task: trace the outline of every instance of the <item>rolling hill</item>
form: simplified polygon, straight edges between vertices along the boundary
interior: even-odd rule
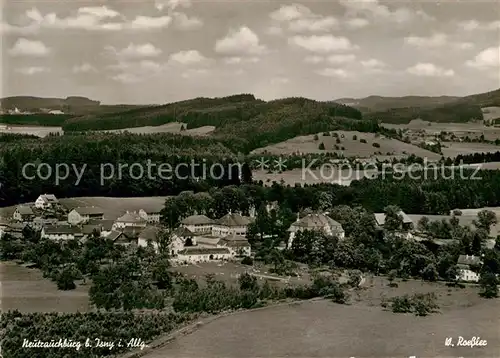
[[[403,124],[415,119],[421,119],[425,121],[447,123],[466,122],[483,119],[481,108],[486,107],[493,107],[500,106],[500,89],[492,91],[461,97],[442,96],[434,97],[411,96],[401,97],[390,97],[372,96],[360,99],[348,98],[342,98],[335,101],[349,105],[360,110],[366,119],[376,120],[387,123]]]

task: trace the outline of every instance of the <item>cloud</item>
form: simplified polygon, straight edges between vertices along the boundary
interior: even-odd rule
[[[72,71],[74,73],[88,73],[97,72],[97,69],[88,63],[84,63],[82,64],[73,66]]]
[[[118,12],[104,6],[99,7],[84,7],[80,8],[72,15],[65,17],[60,17],[55,13],[50,13],[43,15],[38,9],[34,8],[26,11],[25,16],[31,23],[24,27],[14,26],[7,24],[2,25],[3,30],[20,33],[35,32],[41,28],[56,29],[76,29],[92,31],[110,31],[133,30],[146,30],[159,29],[168,27],[172,20],[171,16],[150,17],[152,16],[137,16],[132,19],[127,19]]]
[[[474,59],[466,62],[467,66],[476,68],[481,69],[486,69],[500,67],[500,45],[495,47],[490,47],[481,51],[481,52],[476,55]],[[497,75],[498,77],[498,72]]]
[[[334,51],[351,50],[358,48],[352,45],[348,38],[342,37],[336,37],[332,35],[313,35],[311,36],[297,36],[291,37],[288,41],[289,44],[307,50],[311,52],[322,53],[329,53]]]
[[[127,84],[140,82],[144,80],[144,78],[140,76],[135,74],[125,73],[121,73],[111,76],[112,79],[118,82],[126,83]]]
[[[282,76],[279,76],[271,78],[270,83],[273,85],[281,85],[290,83],[290,79],[286,77]]]
[[[243,26],[236,30],[230,30],[226,37],[223,38],[216,41],[215,50],[218,53],[230,56],[247,55],[256,55],[264,53],[266,49],[265,46],[260,44],[259,38],[250,28]]]
[[[256,63],[260,61],[260,58],[258,57],[245,57],[231,56],[233,57],[228,57],[224,58],[224,63],[229,65],[233,65],[247,63]]]
[[[16,69],[16,72],[20,73],[24,75],[32,75],[40,73],[49,72],[51,70],[45,67],[35,66],[31,66],[33,67],[24,67]]]
[[[158,75],[168,67],[164,64],[160,63],[150,60],[142,60],[137,62],[121,61],[116,64],[108,66],[109,70],[120,72],[109,77],[116,81],[126,83],[134,83],[143,81]]]
[[[339,21],[335,18],[331,16],[324,16],[313,13],[310,9],[303,5],[297,4],[292,4],[290,5],[284,5],[270,14],[271,19],[279,23],[280,26],[272,26],[273,32],[279,32],[275,29],[281,29],[282,25],[288,26],[288,30],[301,33],[304,32],[327,32],[339,26]]]
[[[406,44],[418,47],[441,47],[447,44],[448,38],[445,34],[438,33],[429,37],[425,37],[413,36],[405,37],[404,40]]]
[[[348,28],[355,29],[360,29],[368,26],[370,23],[367,19],[363,18],[353,18],[346,20],[345,23]]]
[[[162,11],[163,9],[174,10],[180,7],[187,8],[191,7],[192,3],[191,0],[156,0],[155,2],[155,6],[158,11]]]
[[[112,53],[118,57],[131,58],[155,57],[161,54],[163,52],[158,48],[156,48],[153,44],[149,43],[141,44],[136,45],[136,44],[131,43],[125,48],[119,50],[112,46],[106,46],[105,50]]]
[[[9,54],[13,56],[25,56],[42,57],[46,56],[50,53],[50,49],[41,41],[29,40],[24,38],[20,38],[9,51]]]
[[[463,21],[458,23],[458,27],[466,31],[473,31],[477,30],[484,31],[491,31],[500,30],[500,20],[490,22],[482,23],[481,23],[476,20],[466,20],[468,21]]]
[[[332,64],[345,64],[351,62],[353,62],[356,58],[357,57],[353,54],[338,54],[336,55],[332,55],[327,58],[326,61]]]
[[[170,56],[170,61],[173,62],[180,64],[187,65],[196,64],[204,62],[206,62],[208,59],[199,52],[196,50],[189,50],[185,51],[182,51],[175,53]]]
[[[174,22],[174,26],[179,29],[182,30],[193,30],[201,28],[203,26],[203,22],[200,18],[194,17],[188,17],[186,14],[178,12],[173,13]]]
[[[307,63],[314,64],[316,64],[324,62],[325,58],[324,57],[315,55],[310,55],[312,56],[308,56],[303,60]]]
[[[381,69],[387,66],[386,65],[384,62],[383,62],[377,59],[368,59],[370,60],[365,60],[361,61],[361,65],[365,68],[370,69]]]
[[[316,71],[316,73],[322,76],[327,77],[333,77],[341,79],[350,77],[350,74],[346,71],[342,69],[330,68],[326,68]]]
[[[451,77],[455,75],[454,71],[450,69],[445,69],[435,65],[431,63],[419,63],[409,68],[408,67],[406,71],[411,74],[416,76],[431,77]]]
[[[198,77],[208,75],[210,72],[206,69],[189,69],[182,73],[182,77],[187,79],[198,78]]]
[[[364,14],[378,21],[389,21],[401,24],[418,19],[423,20],[432,20],[433,18],[420,9],[415,11],[405,7],[401,7],[394,10],[389,9],[386,5],[381,4],[378,0],[339,0],[339,3],[345,7],[350,14]]]

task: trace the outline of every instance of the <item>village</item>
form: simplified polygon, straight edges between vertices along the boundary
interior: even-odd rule
[[[159,249],[159,237],[165,229],[161,222],[161,208],[142,208],[138,210],[125,210],[120,216],[113,218],[106,217],[103,209],[95,206],[85,206],[68,209],[52,194],[39,195],[33,205],[26,204],[17,206],[10,218],[0,218],[0,237],[6,234],[17,239],[23,239],[26,228],[40,233],[40,237],[58,242],[72,240],[83,242],[92,237],[100,237],[110,239],[114,244],[126,246],[133,245],[145,247],[152,245],[155,250]],[[255,209],[251,208],[248,217],[236,212],[230,212],[216,220],[201,214],[190,215],[182,219],[179,226],[171,231],[168,246],[168,252],[173,265],[195,265],[200,263],[241,261],[242,258],[254,256],[247,235],[250,224],[255,221]],[[345,236],[345,232],[341,224],[330,217],[328,212],[314,212],[307,210],[297,216],[296,220],[288,229],[288,241],[279,243],[278,250],[291,249],[295,237],[299,232],[308,231],[320,232],[328,236],[342,240]],[[431,239],[438,246],[451,244],[452,240],[443,240],[430,238],[420,229],[418,224],[424,216],[420,215],[408,215],[402,211],[398,213],[402,218],[402,226],[397,232],[398,236],[408,240],[423,241]],[[470,268],[481,263],[481,258],[473,255],[460,255],[456,264],[459,270],[457,280],[468,282],[479,282],[479,274]],[[386,217],[385,213],[375,213],[374,218],[380,234],[382,235]],[[425,220],[434,221],[442,221],[442,216],[428,215]],[[265,206],[268,212],[278,206],[275,201]],[[496,241],[490,237],[485,244],[489,247],[493,247]],[[466,217],[453,216],[466,225]],[[494,238],[498,233],[494,224],[492,234]]]

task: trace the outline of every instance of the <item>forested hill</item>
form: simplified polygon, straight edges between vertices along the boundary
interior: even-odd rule
[[[305,135],[330,130],[357,130],[367,132],[375,132],[378,127],[375,122],[363,120],[361,112],[351,107],[331,102],[321,102],[303,98],[287,98],[267,102],[256,98],[250,94],[243,94],[220,98],[200,98],[158,106],[154,106],[130,110],[112,114],[83,116],[68,120],[63,127],[66,132],[75,131],[118,129],[147,126],[156,126],[172,122],[182,122],[187,124],[187,129],[197,128],[210,125],[216,127],[213,136],[235,151],[249,152],[253,149],[292,138],[298,135]]]
[[[417,96],[395,97],[390,97],[372,96],[360,99],[348,98],[344,98],[336,100],[337,102],[349,105],[360,110],[366,119],[373,119],[388,123],[408,123],[412,120],[417,119],[433,122],[453,123],[454,122],[466,122],[474,120],[483,120],[482,107],[500,106],[500,88],[493,91],[461,97],[442,96],[432,97]]]

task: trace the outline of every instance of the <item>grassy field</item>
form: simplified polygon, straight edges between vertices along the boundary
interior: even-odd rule
[[[497,107],[486,107],[482,108],[483,116],[485,121],[493,120],[496,119],[500,118],[500,107],[496,106]]]
[[[146,358],[175,357],[322,357],[326,358],[339,357],[451,357],[470,356],[487,358],[498,356],[498,346],[500,342],[500,332],[498,328],[500,301],[480,299],[475,288],[459,289],[450,289],[443,285],[424,283],[418,281],[398,282],[399,288],[387,288],[387,280],[378,278],[373,280],[367,279],[367,287],[352,296],[352,303],[348,306],[335,304],[328,301],[304,302],[287,306],[272,307],[252,312],[243,312],[216,320],[187,335],[181,337],[145,356]],[[440,312],[426,317],[416,317],[410,314],[395,314],[379,307],[382,296],[390,297],[406,293],[425,292],[436,292],[441,307]],[[444,343],[446,337],[453,337],[455,343],[460,335],[470,340],[475,335],[487,340],[487,347],[446,347]]]
[[[179,133],[185,135],[207,135],[212,132],[216,128],[213,126],[207,126],[181,131],[182,125],[186,126],[186,123],[175,122],[157,126],[149,126],[129,128],[120,129],[112,130],[105,130],[102,132],[117,133],[121,133],[127,131],[131,133],[140,134],[163,133]]]
[[[1,292],[1,310],[5,311],[17,309],[22,312],[85,312],[89,310],[88,285],[77,285],[76,290],[66,291],[61,291],[57,289],[56,284],[48,279],[43,278],[41,271],[34,269],[30,269],[12,262],[0,262]]]
[[[492,144],[482,143],[477,143],[455,142],[441,142],[443,156],[453,158],[461,154],[464,155],[478,153],[495,152],[500,151],[500,147]]]
[[[299,168],[280,173],[276,172],[268,173],[267,171],[257,170],[253,172],[253,178],[258,181],[262,180],[265,185],[271,185],[274,180],[279,183],[282,179],[286,184],[293,185],[297,183],[301,185],[307,184],[332,183],[349,186],[352,181],[363,178],[365,176],[370,177],[371,175],[376,173],[376,170],[356,171],[342,170],[334,169],[336,170],[325,169],[322,171],[319,169],[311,169],[310,172]]]
[[[374,153],[381,152],[383,157],[392,156],[397,156],[414,154],[421,157],[426,157],[432,160],[438,160],[441,156],[430,151],[394,139],[381,136],[377,136],[373,133],[364,133],[353,131],[332,131],[331,133],[337,133],[339,137],[340,143],[337,143],[337,138],[330,136],[325,136],[321,133],[317,134],[319,140],[314,140],[314,135],[301,136],[279,143],[262,148],[256,149],[252,153],[259,154],[265,152],[280,155],[280,154],[307,153],[313,153],[334,152],[338,154],[342,154],[347,157],[365,157],[379,156]],[[322,142],[325,146],[325,150],[320,150],[319,146]],[[381,147],[377,148],[372,145],[377,142]],[[360,143],[361,138],[367,141],[365,143]],[[352,139],[354,135],[358,138],[356,140]],[[341,148],[336,150],[335,145]],[[344,146],[344,150],[340,149]]]
[[[0,128],[0,133],[17,134],[23,134],[34,135],[40,137],[44,137],[52,133],[58,133],[63,134],[63,131],[61,127],[37,126],[29,126],[9,125],[9,129]]]

